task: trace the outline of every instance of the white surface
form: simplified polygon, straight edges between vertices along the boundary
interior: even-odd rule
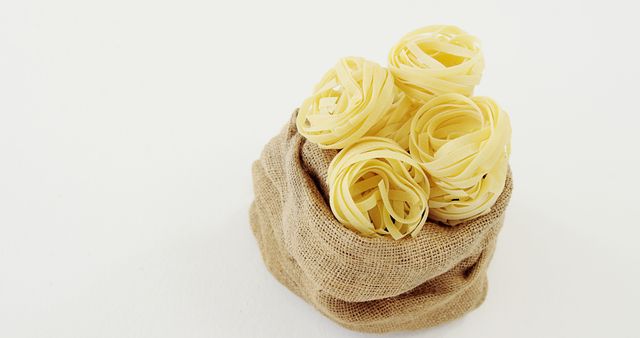
[[[487,62],[484,78],[476,93],[491,96],[510,112],[514,131],[512,164],[516,186],[490,274],[490,292],[483,306],[460,320],[432,330],[396,334],[400,337],[638,337],[637,317],[640,300],[640,263],[637,195],[640,190],[638,150],[639,80],[638,10],[628,2],[511,2],[481,4],[475,1],[301,2],[119,1],[0,1],[0,337],[364,337],[335,325],[277,283],[264,267],[248,223],[247,211],[252,198],[250,165],[327,68],[343,55],[359,55],[384,63],[388,49],[403,33],[427,24],[451,22],[482,38]]]

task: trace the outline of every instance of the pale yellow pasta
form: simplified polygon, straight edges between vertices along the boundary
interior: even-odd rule
[[[341,149],[357,141],[363,136],[379,121],[392,104],[394,97],[394,82],[391,73],[386,69],[375,63],[361,58],[350,57],[341,59],[332,69],[328,71],[316,86],[313,94],[301,104],[296,121],[298,131],[310,141],[317,144],[322,148]]]
[[[365,236],[389,235],[398,240],[408,234],[415,236],[425,224],[428,214],[429,183],[426,175],[418,163],[397,143],[387,138],[369,136],[363,138],[339,152],[330,164],[328,171],[328,181],[330,189],[330,205],[333,213],[340,222],[349,228]]]
[[[411,122],[411,119],[419,106],[409,99],[403,91],[397,89],[395,97],[391,106],[383,116],[380,121],[369,130],[367,135],[372,136],[377,136],[389,138],[395,141],[402,146],[405,150],[409,150],[409,130]]]
[[[446,93],[457,93],[469,96],[473,94],[473,89],[480,81],[484,65],[484,61],[479,42],[475,37],[454,26],[436,25],[424,27],[409,33],[402,38],[392,49],[389,54],[389,67],[395,78],[398,86],[412,98],[425,103],[434,96]]]
[[[509,117],[492,99],[485,97],[475,97],[469,98],[460,94],[444,94],[434,98],[418,110],[412,121],[410,139],[410,153],[423,167],[429,176],[431,187],[429,205],[431,218],[453,225],[488,213],[502,191],[505,183],[510,149],[511,128]]]

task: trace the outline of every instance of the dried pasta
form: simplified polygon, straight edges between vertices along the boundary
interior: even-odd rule
[[[386,113],[382,116],[381,120],[368,131],[367,135],[372,136],[377,136],[389,138],[395,141],[407,151],[409,148],[409,130],[412,118],[420,105],[416,104],[402,91],[398,89],[395,96],[393,103]]]
[[[387,138],[367,136],[339,152],[330,164],[328,171],[328,181],[330,189],[330,205],[333,213],[342,224],[363,235],[368,236],[390,235],[397,240],[409,234],[415,236],[425,223],[429,212],[428,203],[430,187],[427,177],[420,165],[397,143]]]
[[[488,213],[505,186],[510,148],[511,129],[509,117],[492,99],[485,97],[475,97],[469,98],[460,94],[443,94],[432,99],[416,112],[410,127],[410,153],[423,167],[429,176],[431,184],[431,191],[429,203],[430,213],[429,217],[453,225]]]
[[[390,236],[398,240],[410,234],[414,237],[429,218],[451,225],[455,225],[489,213],[504,188],[507,176],[511,133],[509,117],[494,101],[486,97],[472,97],[475,86],[480,82],[484,66],[484,60],[478,39],[455,26],[435,25],[418,29],[405,35],[389,52],[389,69],[363,58],[355,57],[342,58],[325,74],[312,93],[300,106],[296,119],[297,130],[309,141],[325,149],[341,149],[327,169],[331,210],[338,221],[356,232],[366,236]]]
[[[480,81],[484,65],[484,61],[479,42],[475,37],[454,26],[435,25],[425,27],[409,33],[402,38],[391,50],[389,54],[389,67],[395,78],[398,86],[408,95],[415,100],[426,102],[436,95],[447,93],[457,93],[469,96],[473,94],[473,89]]]
[[[326,149],[341,149],[357,141],[363,136],[378,122],[393,103],[395,91],[393,78],[390,72],[376,63],[360,58],[350,57],[341,59],[332,69],[328,71],[316,86],[313,94],[303,102],[299,110],[296,122],[299,132],[309,140]]]

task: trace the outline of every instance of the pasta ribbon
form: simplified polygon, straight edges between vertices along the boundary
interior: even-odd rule
[[[394,81],[390,72],[376,63],[361,58],[349,57],[340,60],[332,69],[328,71],[314,89],[314,93],[303,102],[298,112],[296,123],[299,132],[310,141],[325,149],[341,149],[357,141],[369,131],[382,117],[392,104],[394,99]]]
[[[487,97],[475,97],[469,98],[460,94],[445,94],[433,98],[416,112],[410,127],[410,154],[420,163],[429,176],[431,184],[431,193],[429,203],[431,218],[453,225],[488,213],[503,190],[508,169],[508,159],[510,152],[511,129],[509,117],[493,100]]]
[[[434,25],[425,27],[409,33],[402,38],[391,50],[389,54],[389,67],[394,76],[399,87],[415,100],[426,102],[434,96],[446,93],[458,93],[471,97],[474,88],[480,81],[484,65],[484,61],[478,40],[457,27],[444,25]]]
[[[370,129],[367,135],[372,136],[377,136],[389,138],[395,141],[407,151],[409,148],[409,131],[412,118],[419,107],[420,106],[416,104],[402,91],[397,88],[393,103],[386,113],[385,113],[380,121]]]
[[[429,210],[428,203],[430,187],[428,179],[420,165],[397,143],[387,138],[367,136],[339,152],[329,165],[328,172],[328,181],[330,189],[330,205],[333,213],[340,222],[349,228],[365,236],[391,235],[396,240],[410,234],[414,236],[420,231],[427,219]]]

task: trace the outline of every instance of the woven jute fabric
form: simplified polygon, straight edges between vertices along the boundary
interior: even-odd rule
[[[487,291],[487,268],[493,254],[498,233],[503,223],[504,215],[512,190],[511,173],[507,179],[505,189],[489,214],[454,227],[428,222],[415,238],[409,237],[397,241],[387,237],[370,238],[359,235],[346,228],[335,219],[328,204],[327,168],[336,151],[321,149],[297,133],[294,116],[281,132],[266,145],[260,158],[252,165],[255,197],[250,209],[250,222],[267,268],[282,284],[340,325],[353,330],[378,333],[429,327],[457,318],[482,304]]]

